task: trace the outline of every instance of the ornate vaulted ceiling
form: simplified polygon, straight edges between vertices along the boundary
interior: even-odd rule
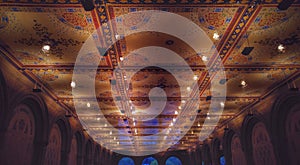
[[[123,25],[108,26],[107,22],[124,14],[146,10],[160,10],[175,13],[187,18],[200,27],[209,36],[219,53],[219,59],[213,54],[206,62],[183,41],[167,34],[156,32],[146,32],[133,34],[121,39],[109,49],[107,56],[103,57],[99,63],[96,78],[95,89],[99,107],[110,123],[120,130],[118,133],[113,133],[114,139],[105,139],[104,143],[109,143],[118,147],[116,142],[121,143],[131,140],[122,137],[137,128],[138,136],[145,136],[152,135],[167,128],[175,116],[174,111],[180,111],[181,98],[177,83],[167,71],[160,68],[152,67],[145,68],[133,76],[130,83],[130,88],[126,89],[126,84],[117,84],[117,90],[128,94],[130,101],[139,109],[133,117],[142,118],[149,115],[142,110],[150,106],[148,95],[152,87],[162,87],[167,94],[168,100],[163,112],[153,120],[138,122],[133,125],[132,118],[127,118],[115,101],[115,97],[112,92],[111,81],[117,78],[113,76],[114,69],[123,61],[119,57],[124,58],[134,50],[148,46],[157,46],[169,49],[180,55],[191,68],[196,76],[199,89],[200,104],[198,114],[193,125],[185,136],[176,144],[170,148],[178,150],[192,148],[199,142],[198,133],[206,128],[201,126],[208,116],[210,101],[207,97],[212,95],[210,80],[206,65],[213,66],[223,62],[227,80],[226,84],[227,92],[225,106],[218,125],[216,129],[220,129],[230,120],[236,117],[250,105],[264,97],[286,79],[296,74],[300,68],[299,44],[300,26],[298,22],[300,15],[300,6],[297,0],[287,11],[280,11],[276,8],[279,1],[263,1],[259,4],[251,7],[252,3],[244,0],[237,3],[233,1],[192,1],[118,1],[110,0],[98,6],[91,12],[85,11],[77,0],[18,1],[8,0],[0,0],[0,39],[1,53],[18,69],[23,70],[23,74],[39,86],[66,109],[76,115],[71,85],[73,70],[78,53],[85,42],[94,31],[101,26],[106,28],[93,37],[107,43],[116,33],[120,36],[124,35],[123,27],[135,25],[135,29],[142,24],[147,24],[147,14],[143,18],[134,16],[127,22],[115,22]],[[79,118],[86,123],[86,129],[97,136],[101,137],[109,133],[103,124],[99,123],[97,115],[86,113]],[[94,106],[86,106],[90,98],[90,93],[82,92],[77,101],[88,110]],[[162,138],[152,139],[142,138],[143,146],[159,144]],[[246,46],[254,46],[253,51],[247,56],[240,54]],[[135,61],[130,63],[133,68],[143,62],[144,58],[135,58]],[[41,49],[44,44],[52,45],[49,53],[45,53]],[[287,47],[283,54],[276,49],[280,43]],[[217,32],[221,36],[218,40],[213,39],[213,35]],[[246,81],[247,87],[241,87],[241,80]],[[133,72],[130,67],[125,71]],[[92,55],[90,61],[94,60]],[[182,79],[186,79],[183,74]],[[178,68],[177,72],[182,71]],[[209,125],[205,127],[214,127]]]

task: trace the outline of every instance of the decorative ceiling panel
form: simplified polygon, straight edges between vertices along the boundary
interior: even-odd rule
[[[42,1],[36,0],[28,2],[19,0],[17,4],[12,0],[4,1],[0,5],[0,42],[2,54],[28,77],[38,85],[55,95],[54,99],[78,114],[84,129],[97,141],[104,146],[112,146],[119,149],[127,145],[143,150],[150,150],[156,147],[161,147],[169,141],[166,137],[171,134],[174,139],[181,134],[180,130],[187,127],[185,123],[193,121],[191,114],[184,116],[184,120],[174,132],[168,132],[155,136],[150,136],[172,127],[180,113],[195,106],[195,100],[200,102],[195,119],[185,136],[169,149],[189,149],[199,142],[200,131],[207,132],[215,129],[215,125],[210,124],[203,126],[205,120],[211,121],[221,115],[216,130],[244,111],[244,108],[256,102],[267,93],[277,87],[284,80],[299,72],[299,25],[297,24],[299,15],[299,5],[295,5],[286,11],[278,11],[274,4],[278,1],[265,1],[252,8],[248,0],[242,0],[240,4],[230,0],[227,5],[222,1],[194,1],[153,1],[127,1],[111,0],[106,4],[98,6],[92,12],[85,12],[77,0],[43,1],[43,6],[36,5]],[[201,28],[214,43],[213,47],[220,50],[220,60],[216,56],[206,59],[209,66],[216,66],[223,62],[227,79],[219,83],[227,86],[227,93],[226,102],[222,102],[224,109],[222,114],[212,113],[210,106],[212,102],[210,96],[215,93],[218,98],[218,90],[210,91],[211,82],[217,70],[208,70],[203,59],[203,55],[196,52],[179,38],[158,32],[149,32],[137,33],[124,37],[125,28],[137,29],[144,25],[151,24],[148,14],[138,17],[133,14],[131,19],[123,20],[121,15],[143,10],[158,10],[176,13],[190,20]],[[115,37],[121,39],[110,48],[106,57],[101,58],[95,79],[96,103],[91,96],[92,91],[84,90],[77,99],[73,99],[71,84],[74,64],[79,51],[87,39],[101,25],[105,29],[92,36],[94,42],[113,41]],[[191,82],[198,85],[200,98],[194,98],[194,94],[188,93],[196,90],[186,82],[193,78],[180,73],[185,68],[167,66],[179,74],[178,80],[183,81],[182,85],[183,91],[179,90],[178,83],[169,72],[163,69],[153,67],[145,68],[135,73],[137,67],[158,56],[153,55],[146,59],[142,56],[137,55],[132,59],[127,58],[133,51],[148,46],[157,46],[171,50],[182,57],[191,69],[196,78]],[[161,87],[168,97],[166,104],[161,114],[150,120],[145,120],[153,117],[155,110],[148,111],[151,105],[149,95],[154,87]],[[254,46],[254,50],[247,56],[241,55],[244,46]],[[40,50],[44,44],[51,44],[51,50],[48,54]],[[279,43],[286,45],[285,53],[278,53],[277,48]],[[87,54],[88,60],[92,63],[99,54]],[[95,78],[83,71],[81,78],[85,80]],[[152,103],[163,101],[160,96],[152,97]],[[116,25],[110,26],[106,23],[117,17]],[[118,129],[117,131],[104,124],[104,119]],[[213,39],[214,32],[221,36],[217,41]],[[114,72],[119,64],[121,74]],[[247,85],[240,86],[243,79]],[[75,81],[77,88],[82,85]],[[77,102],[76,112],[73,104]],[[97,106],[102,110],[97,112]]]
[[[243,7],[233,6],[220,6],[216,7],[198,6],[186,6],[182,7],[172,6],[152,6],[132,5],[128,6],[124,5],[107,5],[108,7],[109,15],[111,19],[116,19],[116,25],[112,28],[114,28],[114,32],[123,38],[125,34],[125,29],[133,29],[137,30],[139,27],[147,25],[147,26],[151,26],[150,17],[149,15],[144,15],[138,18],[134,18],[136,15],[132,15],[133,18],[128,20],[122,20],[122,15],[134,12],[142,11],[147,10],[158,10],[175,13],[186,18],[190,20],[201,28],[210,38],[212,40],[215,47],[219,47],[223,40],[225,40],[225,34],[229,32],[232,25],[233,20],[237,18],[241,12]],[[149,46],[158,46],[167,48],[175,52],[183,57],[187,61],[190,66],[205,66],[197,52],[193,52],[192,49],[179,39],[173,36],[170,36],[166,34],[155,32],[148,32],[144,34],[137,33],[131,36],[125,37],[125,39],[120,41],[119,47],[120,55],[125,56],[132,51],[142,47]],[[214,33],[218,33],[220,37],[218,40],[214,40],[213,37]],[[136,64],[140,63],[137,60]]]
[[[42,69],[38,70],[35,69],[31,72],[45,85],[43,86],[48,87],[53,90],[54,93],[60,98],[72,98],[72,89],[70,85],[72,81],[73,71],[74,70],[70,70],[64,69],[65,70],[57,69],[50,69],[46,70]],[[112,71],[108,70],[104,71],[105,70],[99,70],[97,73],[95,77],[95,81],[96,97],[99,98],[110,98],[112,97],[111,93],[110,80],[112,75]],[[92,97],[90,91],[86,91],[85,93],[81,93],[80,97],[84,98],[88,98]],[[93,78],[92,75],[86,75],[82,78]]]
[[[299,7],[292,7],[285,11],[281,11],[274,7],[262,7],[257,15],[253,20],[249,27],[249,29],[242,37],[227,60],[226,59],[225,65],[266,65],[270,66],[275,65],[284,65],[295,64],[299,65],[299,53],[300,49],[299,45],[300,41],[300,26],[298,22],[298,18],[300,17],[300,11]],[[241,54],[242,50],[248,46],[254,47],[253,51],[247,56]],[[284,53],[278,51],[277,47],[281,44],[284,45],[286,49]]]
[[[293,73],[297,71],[296,69],[292,70],[273,69],[269,69],[267,70],[258,70],[254,71],[248,70],[249,71],[242,70],[228,71],[227,70],[226,75],[228,79],[227,84],[227,96],[230,97],[259,97],[264,94],[268,91],[272,89],[275,85],[285,79]],[[240,84],[243,79],[247,84],[244,87]]]
[[[28,6],[24,7],[16,6],[1,6],[0,11],[1,15],[0,30],[1,35],[0,38],[1,43],[5,43],[4,47],[23,65],[31,65],[35,66],[40,65],[73,65],[82,46],[85,41],[95,29],[93,14],[90,12],[86,12],[80,7],[75,8],[73,7],[46,7]],[[51,49],[49,52],[42,52],[42,45],[50,45]],[[108,66],[109,64],[107,60],[102,60],[99,66]]]

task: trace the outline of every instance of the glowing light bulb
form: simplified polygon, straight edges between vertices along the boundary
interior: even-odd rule
[[[242,88],[245,88],[247,85],[246,81],[244,80],[242,80],[240,84]]]
[[[198,78],[197,74],[196,76],[195,74],[193,77],[193,81],[194,79],[196,81]]]
[[[88,101],[87,106],[89,108],[91,106],[89,102]]]
[[[70,85],[71,85],[72,88],[75,88],[76,86],[76,84],[73,80]]]
[[[120,35],[116,34],[115,37],[118,41],[120,39]]]
[[[225,103],[224,102],[220,102],[220,106],[223,107],[225,106]]]
[[[178,113],[178,111],[175,111],[175,115],[179,114]]]
[[[187,91],[190,91],[192,89],[189,87],[187,87]]]
[[[220,36],[216,31],[213,35],[213,39],[218,40]]]
[[[202,56],[202,60],[206,62],[207,60],[208,62],[208,57],[206,56]]]
[[[285,48],[283,45],[284,44],[280,44],[278,47],[278,51],[280,52],[284,52]]]
[[[49,52],[51,48],[50,45],[44,45],[42,46],[42,50],[44,53],[48,53]]]

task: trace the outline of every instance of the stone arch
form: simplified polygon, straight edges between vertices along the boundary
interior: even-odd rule
[[[262,165],[265,164],[276,164],[276,161],[273,147],[269,134],[265,125],[258,117],[251,115],[249,115],[245,117],[245,118],[242,125],[242,146],[244,146],[245,150],[246,159],[249,165],[250,164]]]
[[[7,90],[6,83],[6,82],[1,70],[0,71],[0,125],[3,125],[2,123],[3,119],[3,118],[5,115],[5,113],[4,113],[7,108],[7,95],[6,95],[7,93],[6,88]],[[3,130],[3,128],[1,129],[0,130]],[[1,126],[0,127],[1,128]]]
[[[223,148],[225,159],[227,164],[232,164],[232,148],[231,150],[232,144],[232,139],[235,134],[235,132],[233,130],[229,129],[227,131],[226,129],[223,137]]]
[[[299,138],[300,131],[299,124],[299,116],[300,106],[299,108],[300,102],[300,94],[292,92],[288,95],[283,97],[279,97],[276,101],[272,109],[271,116],[271,130],[272,136],[274,140],[274,147],[278,154],[278,160],[279,164],[289,164],[293,165],[299,163],[299,151],[300,147],[298,141],[300,140],[293,140],[293,138]],[[284,142],[290,142],[287,144]],[[293,132],[297,134],[293,134]]]
[[[236,134],[235,133],[232,137],[230,147],[232,155],[233,156],[229,159],[227,160],[230,160],[232,165],[242,165],[247,164],[246,161],[245,155],[244,153],[240,139],[240,137]],[[228,162],[226,159],[226,163]]]
[[[34,140],[35,130],[36,126],[34,122],[34,118],[32,113],[28,106],[22,105],[20,105],[14,109],[14,115],[11,119],[4,137],[4,147],[1,149],[4,151],[0,155],[4,157],[1,160],[3,164],[14,164],[12,165],[21,164],[31,164],[34,150],[34,144],[33,146]]]
[[[201,165],[203,160],[201,148],[198,148],[196,151],[196,156],[197,162],[201,162]]]
[[[76,134],[74,134],[71,141],[71,145],[69,154],[68,159],[69,159],[68,162],[69,165],[75,165],[79,163],[77,163],[78,147],[79,147],[78,144],[77,139],[75,135]]]
[[[94,156],[93,160],[94,158],[94,163],[95,165],[99,165],[100,163],[100,158],[101,160],[100,153],[100,149],[101,151],[100,145],[96,145],[95,152],[94,151]]]
[[[85,152],[85,159],[84,164],[93,164],[93,145],[92,140],[89,139],[86,143]]]
[[[5,146],[5,134],[9,131],[12,120],[13,121],[20,119],[22,120],[22,114],[27,113],[30,117],[28,118],[32,119],[31,125],[34,133],[33,138],[33,155],[34,155],[31,159],[32,164],[42,164],[44,156],[45,150],[44,150],[46,146],[49,133],[48,120],[48,111],[47,107],[45,103],[41,98],[36,95],[29,94],[31,95],[20,96],[10,102],[14,104],[8,105],[9,112],[8,110],[3,120],[3,124],[1,125],[3,129],[3,134],[0,138],[0,146]],[[19,111],[23,111],[25,113],[19,113]],[[21,110],[19,110],[19,107],[22,107]],[[2,157],[5,154],[0,154]],[[2,152],[6,152],[1,149]],[[24,119],[28,121],[25,117]]]
[[[246,164],[246,160],[239,135],[232,130],[233,129],[228,129],[227,131],[226,129],[223,138],[223,149],[226,162],[226,164],[233,165],[242,165]]]
[[[204,144],[202,150],[204,151],[202,152],[203,156],[202,155],[203,159],[202,161],[203,161],[205,165],[211,165],[212,164],[212,160],[210,152],[210,148],[208,144]]]
[[[81,131],[77,131],[75,134],[76,139],[77,143],[77,163],[79,164],[83,164],[83,159],[84,155],[83,151],[84,147],[83,148],[84,144],[84,139],[85,141],[83,133]]]
[[[62,137],[60,129],[58,125],[56,124],[54,124],[52,128],[51,128],[49,140],[46,150],[45,159],[44,163],[45,165],[60,164],[62,157],[61,159],[62,141]]]
[[[221,142],[218,138],[214,138],[212,141],[211,145],[212,153],[212,159],[215,165],[216,163],[216,165],[220,164],[219,157],[220,159],[220,156],[224,155]]]
[[[45,158],[45,164],[55,164],[58,162],[54,162],[50,159],[53,159],[53,157],[56,157],[59,162],[58,164],[67,164],[68,160],[68,155],[70,151],[71,141],[71,128],[69,123],[67,119],[62,117],[63,118],[58,118],[51,128],[51,132],[50,134],[46,152]]]

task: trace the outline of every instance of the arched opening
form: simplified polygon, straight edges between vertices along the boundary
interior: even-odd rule
[[[14,111],[14,115],[12,117],[10,121],[6,132],[4,136],[4,140],[3,151],[1,155],[2,157],[6,159],[1,159],[2,163],[5,164],[32,164],[32,157],[34,154],[34,141],[36,131],[35,130],[36,125],[35,124],[34,117],[31,110],[25,105],[18,105]]]
[[[182,164],[181,160],[177,157],[176,156],[172,156],[170,157],[166,160],[165,165],[182,165]]]
[[[68,164],[71,165],[76,165],[77,163],[77,153],[78,149],[77,140],[75,135],[74,134],[71,142],[71,147],[70,152],[68,157],[69,159]]]
[[[216,138],[215,138],[212,143],[212,149],[214,164],[220,164],[220,157],[223,156],[224,156],[223,150],[223,146],[221,144],[220,140]],[[225,157],[224,160],[225,162]]]
[[[222,154],[219,158],[219,164],[221,165],[225,165],[226,163],[225,156],[223,155]]]
[[[292,109],[286,121],[286,134],[288,145],[288,152],[290,163],[292,165],[299,165],[300,163],[300,156],[299,158],[300,152],[300,140],[299,142],[300,136],[300,104]]]
[[[300,162],[299,152],[300,148],[299,140],[300,132],[300,115],[299,117],[300,109],[300,94],[296,93],[292,93],[288,96],[283,97],[278,99],[274,105],[271,115],[272,122],[271,129],[274,141],[274,145],[275,149],[278,153],[278,161],[281,162],[277,164],[283,164],[298,165]]]
[[[269,136],[264,124],[262,122],[258,122],[254,127],[252,131],[252,139],[253,151],[253,155],[254,163],[257,165],[268,165],[270,164],[275,165],[276,163],[276,161],[272,144]]]
[[[212,163],[211,154],[210,153],[210,149],[208,145],[209,144],[205,144],[203,147],[203,160],[201,161],[203,161],[205,165],[211,165]]]
[[[0,124],[3,125],[2,123],[3,119],[2,121],[3,118],[1,117],[4,117],[4,112],[6,108],[7,101],[6,90],[6,83],[3,75],[1,69],[0,71],[0,120],[1,118]]]
[[[246,116],[243,122],[241,132],[242,130],[242,146],[245,147],[245,153],[246,159],[248,164],[263,165],[273,164],[276,165],[276,160],[272,143],[269,135],[264,123],[257,116],[249,115],[247,116]]]
[[[158,161],[154,158],[152,157],[148,157],[146,158],[142,161],[142,165],[158,165]]]
[[[82,147],[83,149],[84,138],[82,132],[78,131],[75,133],[75,135],[77,143],[77,160],[78,164],[82,164],[83,162],[83,151]]]
[[[99,165],[100,163],[100,147],[101,146],[97,145],[95,150],[94,157],[94,165]]]
[[[34,133],[33,142],[33,155],[34,155],[31,159],[32,164],[43,164],[43,160],[45,153],[44,149],[47,143],[49,135],[48,120],[48,111],[46,105],[43,100],[35,95],[28,95],[24,96],[21,96],[11,101],[14,104],[8,105],[8,111],[3,117],[1,114],[2,120],[1,119],[2,124],[0,127],[2,127],[4,131],[3,130],[3,135],[0,136],[0,160],[8,159],[5,152],[6,149],[2,149],[6,146],[5,143],[5,137],[10,126],[12,122],[13,118],[17,117],[19,113],[18,107],[28,107],[22,109],[27,111],[26,113],[32,121],[32,128]],[[18,160],[15,156],[14,161]],[[28,147],[29,149],[29,144]]]
[[[85,164],[93,164],[92,158],[93,158],[92,152],[93,150],[92,141],[90,140],[88,140],[86,144],[85,153]]]
[[[135,164],[132,158],[127,157],[123,157],[123,158],[119,160],[118,165],[135,165]]]
[[[239,165],[246,164],[246,160],[242,147],[240,139],[238,136],[239,135],[234,134],[236,135],[233,135],[231,142],[231,146],[232,160],[232,165]]]
[[[54,124],[51,130],[49,140],[46,151],[44,164],[47,165],[60,164],[61,160],[61,148],[62,142],[61,133],[58,125],[56,124]]]

